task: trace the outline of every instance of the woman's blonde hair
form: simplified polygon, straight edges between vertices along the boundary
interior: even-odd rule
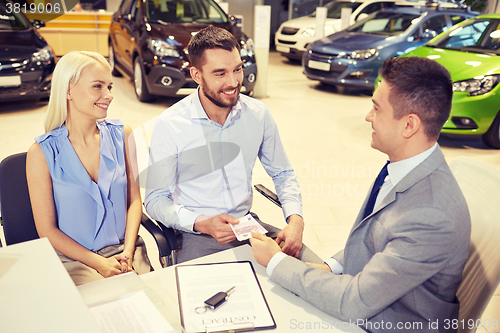
[[[78,81],[83,70],[87,66],[96,62],[101,64],[111,70],[109,63],[101,54],[87,51],[72,51],[63,56],[57,63],[52,78],[50,98],[44,126],[46,133],[61,126],[67,119],[68,108],[67,95],[70,84],[73,85]]]

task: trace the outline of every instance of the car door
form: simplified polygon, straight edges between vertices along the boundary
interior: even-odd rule
[[[117,27],[113,31],[115,38],[115,55],[116,61],[120,63],[124,69],[131,74],[133,71],[132,57],[135,46],[136,26],[136,13],[138,13],[137,7],[141,4],[136,0],[124,0],[120,8],[120,14],[116,17],[117,23]]]

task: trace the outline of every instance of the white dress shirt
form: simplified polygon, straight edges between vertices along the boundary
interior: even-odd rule
[[[287,157],[275,123],[267,107],[262,102],[241,94],[237,103],[232,109],[223,125],[209,119],[201,104],[197,90],[165,111],[157,118],[152,135],[145,204],[146,210],[151,217],[175,229],[193,233],[195,220],[224,213],[232,215],[238,218],[248,213],[252,205],[252,173],[257,156],[268,174],[272,178],[286,218],[293,214],[303,215],[300,188],[294,171]]]

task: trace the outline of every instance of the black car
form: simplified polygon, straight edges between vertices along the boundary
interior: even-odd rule
[[[52,75],[55,65],[54,53],[50,47],[40,34],[21,11],[15,12],[11,7],[6,7],[7,1],[0,3],[0,101],[8,101],[32,99],[36,99],[48,97],[50,93]]]
[[[113,75],[118,75],[122,72],[133,78],[136,94],[139,100],[144,102],[152,99],[155,95],[170,96],[182,93],[181,89],[198,87],[190,75],[190,66],[187,50],[187,45],[192,36],[205,27],[212,25],[223,28],[232,33],[241,44],[241,56],[243,61],[244,75],[242,92],[248,93],[252,91],[256,81],[256,74],[257,70],[253,48],[253,41],[244,34],[236,25],[234,17],[228,17],[218,5],[212,0],[123,0],[117,12],[113,15],[109,35],[109,60],[113,70]]]

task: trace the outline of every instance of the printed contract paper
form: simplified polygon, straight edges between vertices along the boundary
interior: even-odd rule
[[[186,333],[213,331],[226,331],[232,328],[250,327],[248,330],[263,328],[274,328],[275,324],[250,262],[234,262],[214,264],[177,266],[176,270],[181,318]],[[235,287],[224,304],[214,310],[208,309],[203,313],[197,313],[196,309],[204,306],[204,301],[218,292],[227,290],[234,286]]]
[[[108,333],[166,333],[174,331],[172,327],[153,304],[143,291],[139,291],[122,296],[113,301],[90,307],[90,310],[99,324],[103,332]]]

